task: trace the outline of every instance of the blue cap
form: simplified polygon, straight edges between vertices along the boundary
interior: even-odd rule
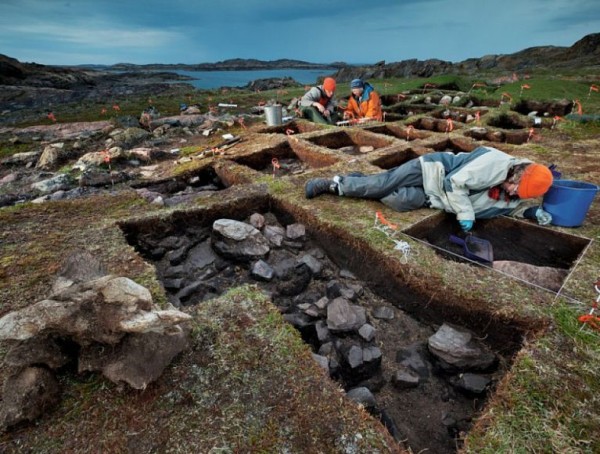
[[[350,87],[351,89],[356,88],[364,88],[364,82],[360,79],[353,79],[350,84]]]

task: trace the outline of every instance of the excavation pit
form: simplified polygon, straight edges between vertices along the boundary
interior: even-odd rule
[[[471,234],[479,238],[489,241],[493,248],[493,264],[484,264],[522,281],[555,292],[560,289],[570,270],[584,253],[592,240],[539,226],[531,222],[504,217],[485,220],[477,220]],[[439,213],[420,222],[405,230],[406,234],[435,246],[437,251],[443,256],[451,260],[468,261],[462,246],[451,243],[450,234],[464,238],[465,234],[461,232],[454,215]],[[475,265],[479,262],[469,261]]]
[[[207,209],[174,213],[169,219],[139,221],[120,224],[127,239],[145,259],[153,264],[171,302],[176,306],[198,304],[231,288],[248,282],[263,287],[288,322],[296,328],[329,374],[385,424],[393,436],[415,452],[426,450],[438,453],[452,453],[461,447],[461,441],[497,383],[502,378],[520,345],[526,327],[523,323],[485,312],[485,304],[479,309],[465,309],[448,294],[439,299],[419,293],[400,279],[399,263],[380,256],[366,244],[340,230],[319,222],[309,213],[285,207],[275,200],[254,197]],[[267,241],[270,250],[261,257],[236,256],[233,249],[220,244],[226,240],[212,229],[214,225],[224,226],[223,218],[255,225]],[[469,341],[481,354],[474,363],[460,365],[447,363],[437,341],[449,333]],[[347,309],[354,314],[343,323],[339,315]],[[360,397],[371,392],[375,401],[365,401]],[[353,326],[349,319],[355,317],[363,319]]]
[[[338,151],[348,155],[362,155],[373,151],[379,149],[387,147],[393,144],[394,140],[377,135],[364,130],[356,129],[346,131],[342,131],[306,139],[310,142],[316,145]]]
[[[134,188],[145,198],[152,201],[159,197],[161,198],[166,206],[173,206],[225,189],[225,185],[212,166],[207,166],[174,178],[149,182],[136,182],[130,186]]]
[[[467,142],[463,140],[453,139],[448,138],[440,141],[430,146],[435,151],[447,151],[451,152],[455,154],[463,152],[470,152],[477,147],[473,143]]]
[[[393,104],[388,106],[384,105],[383,109],[386,115],[390,115],[393,114],[402,116],[402,118],[412,115],[428,113],[436,109],[438,107],[435,105],[419,104],[412,104],[400,103],[398,104]]]
[[[452,122],[431,117],[424,117],[410,123],[409,125],[416,129],[420,130],[424,130],[438,132],[451,132],[462,127],[460,124]]]
[[[547,117],[551,118],[555,116],[559,116],[563,117],[572,112],[573,106],[573,102],[566,99],[555,101],[534,100],[522,99],[515,105],[513,109],[514,111],[524,115],[529,115],[533,112],[535,112],[537,117]]]
[[[496,143],[506,143],[518,145],[525,143],[535,137],[535,130],[516,129],[512,130],[491,129],[484,127],[472,127],[464,132],[465,137],[470,137],[476,140],[484,140]]]
[[[523,119],[515,114],[502,113],[488,120],[488,125],[496,127],[503,129],[522,129],[526,128],[530,126],[529,119]]]
[[[471,112],[467,110],[454,108],[452,109],[445,109],[434,112],[431,115],[435,118],[445,120],[450,117],[454,121],[463,123],[467,123],[467,121],[473,121],[475,118],[475,112]]]
[[[391,169],[407,162],[408,161],[419,157],[419,155],[412,150],[408,149],[409,150],[401,150],[388,153],[370,162],[373,163],[372,164],[381,168],[387,170]]]
[[[324,129],[323,127],[311,122],[305,121],[294,121],[296,120],[277,126],[273,126],[261,129],[257,132],[262,133],[269,133],[290,134],[299,134],[316,131]]]
[[[402,125],[392,124],[387,125],[375,126],[365,128],[364,129],[377,134],[381,134],[390,136],[407,141],[411,141],[419,139],[423,139],[428,137],[431,135],[421,131],[417,131],[413,128],[409,128]]]
[[[286,176],[296,174],[301,174],[312,168],[320,168],[329,166],[338,161],[333,157],[320,154],[314,151],[302,150],[299,145],[298,152],[292,148],[288,142],[283,142],[276,146],[233,159],[234,162],[251,168],[259,172],[271,174],[275,176]]]

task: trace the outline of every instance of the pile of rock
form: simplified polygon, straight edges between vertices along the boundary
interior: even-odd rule
[[[184,324],[192,317],[174,308],[162,310],[154,305],[149,291],[128,278],[102,274],[89,254],[82,253],[73,258],[66,264],[49,297],[20,310],[9,313],[0,319],[0,340],[7,342],[10,346],[4,362],[12,371],[3,388],[3,397],[0,407],[0,427],[4,429],[24,421],[32,421],[60,400],[60,392],[56,375],[68,368],[75,368],[79,372],[99,372],[115,383],[125,383],[136,389],[143,389],[151,382],[157,379],[171,360],[188,345],[188,334]]]

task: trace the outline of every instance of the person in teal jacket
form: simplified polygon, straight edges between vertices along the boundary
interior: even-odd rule
[[[350,197],[377,199],[396,211],[406,211],[426,207],[440,209],[455,215],[463,231],[470,231],[476,219],[482,219],[505,215],[536,219],[541,225],[550,224],[552,216],[540,207],[523,207],[522,200],[540,197],[547,192],[553,181],[551,172],[547,167],[525,159],[514,157],[494,148],[482,146],[469,153],[435,152],[423,155],[387,171],[371,175],[358,175],[336,176],[331,179],[320,178],[309,180],[305,186],[305,194],[308,199],[327,193]]]

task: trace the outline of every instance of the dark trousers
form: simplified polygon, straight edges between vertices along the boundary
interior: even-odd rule
[[[338,190],[340,195],[351,197],[374,199],[378,199],[387,206],[397,211],[409,211],[426,206],[427,198],[424,192],[422,170],[419,159],[413,159],[399,166],[377,174],[362,176],[344,176],[339,178]]]
[[[303,118],[307,119],[312,122],[323,124],[334,124],[339,120],[339,116],[336,112],[325,118],[315,107],[311,106],[309,107],[303,107],[301,110]]]

